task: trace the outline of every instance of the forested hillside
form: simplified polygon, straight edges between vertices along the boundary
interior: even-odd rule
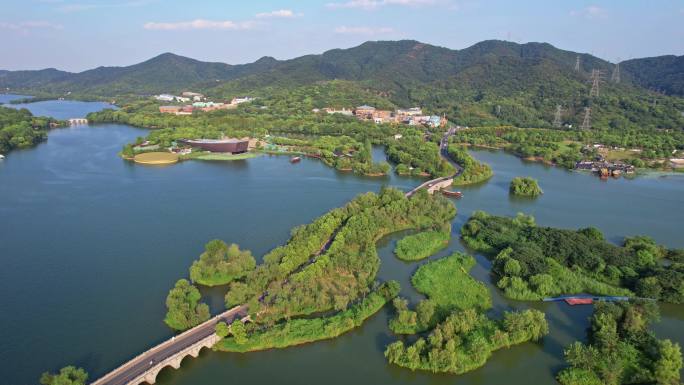
[[[652,88],[669,95],[684,96],[684,56],[667,55],[663,56],[628,60],[621,63],[621,69],[629,75],[633,80],[633,82],[643,87]]]
[[[191,88],[215,98],[227,99],[242,94],[270,98],[296,93],[295,105],[318,107],[329,100],[341,107],[351,107],[365,100],[378,106],[422,106],[431,114],[445,114],[453,121],[463,125],[512,125],[520,127],[551,128],[557,104],[562,106],[561,122],[563,127],[577,126],[582,122],[585,107],[592,108],[592,127],[606,129],[678,129],[684,127],[684,100],[649,91],[653,87],[661,88],[670,94],[680,94],[683,73],[680,57],[665,57],[627,61],[622,64],[623,80],[619,83],[609,81],[614,64],[592,56],[559,49],[545,43],[520,44],[496,40],[485,41],[461,50],[453,50],[409,40],[368,42],[348,49],[334,49],[319,55],[308,55],[282,62],[267,56],[253,63],[235,66],[221,63],[207,63],[167,53],[142,63],[127,67],[102,67],[76,74],[50,70],[0,73],[0,86],[23,92],[71,93],[77,96],[97,97],[176,92]],[[590,72],[595,69],[603,74],[599,97],[589,97]],[[333,83],[333,92],[324,100],[310,88]],[[346,86],[337,89],[338,81],[347,81]],[[574,69],[579,56],[579,70]]]

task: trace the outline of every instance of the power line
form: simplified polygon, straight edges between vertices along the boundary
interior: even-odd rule
[[[562,125],[562,107],[559,103],[556,107],[556,110],[554,118],[553,125],[556,128],[560,128]]]
[[[603,82],[602,77],[603,75],[601,71],[597,69],[593,69],[591,75],[590,80],[592,84],[590,92],[590,97],[599,97],[600,95],[600,84]]]
[[[591,118],[590,114],[591,112],[591,108],[589,107],[585,107],[584,109],[585,111],[583,121],[581,126],[579,127],[583,130],[587,130],[591,128]]]
[[[621,78],[620,77],[620,61],[618,58],[618,62],[615,64],[611,77],[611,81],[615,83],[620,83]]]

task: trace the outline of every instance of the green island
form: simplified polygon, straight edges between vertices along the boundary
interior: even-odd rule
[[[334,209],[308,224],[293,229],[291,238],[285,245],[277,247],[265,255],[261,264],[255,266],[250,252],[240,250],[237,245],[228,246],[219,239],[209,242],[199,260],[194,262],[190,270],[192,279],[200,284],[215,285],[227,285],[226,308],[247,304],[250,322],[243,325],[218,326],[222,338],[214,349],[226,351],[241,352],[285,347],[335,337],[357,327],[399,294],[399,285],[395,282],[377,283],[375,279],[380,261],[374,246],[378,239],[393,232],[412,229],[417,230],[444,229],[457,211],[451,202],[439,196],[432,196],[423,190],[408,198],[399,190],[385,187],[379,194],[371,193],[362,194],[343,207]],[[169,326],[181,330],[190,328],[209,318],[205,314],[206,305],[198,302],[200,298],[198,290],[182,278],[171,291],[167,300],[169,311],[165,320]]]
[[[536,197],[544,193],[539,186],[537,181],[533,178],[529,177],[514,177],[510,183],[509,192],[511,195],[527,197]]]
[[[192,281],[202,285],[209,286],[225,285],[244,276],[256,267],[256,261],[249,250],[240,250],[238,245],[232,244],[229,246],[224,242],[220,240],[213,240],[205,245],[205,252],[201,254],[199,260],[195,261],[190,268],[190,277]]]
[[[422,370],[441,373],[461,374],[482,367],[496,350],[531,341],[537,341],[548,333],[548,326],[543,313],[533,309],[517,312],[505,312],[503,320],[493,320],[473,309],[453,312],[431,332],[427,338],[420,337],[416,342],[407,346],[403,341],[397,341],[389,345],[384,354],[390,363],[413,370]]]
[[[446,228],[438,231],[427,231],[407,236],[398,241],[394,251],[396,256],[400,259],[406,261],[417,261],[429,257],[447,246],[451,236],[450,225]]]
[[[41,376],[39,381],[41,385],[85,385],[88,378],[88,374],[84,369],[73,366],[67,366],[60,369],[58,373],[54,374],[45,371]]]
[[[452,312],[456,310],[474,309],[485,310],[491,307],[491,300],[488,290],[484,284],[476,280],[469,274],[469,270],[477,263],[472,256],[460,253],[455,253],[449,256],[432,261],[419,267],[412,277],[411,281],[416,290],[428,298],[418,302],[415,310],[409,310],[407,299],[397,298],[393,301],[396,316],[390,320],[389,327],[395,334],[414,334],[428,330],[443,320]]]
[[[461,374],[482,367],[496,350],[531,341],[537,341],[550,332],[544,313],[533,309],[515,312],[505,312],[501,320],[491,319],[483,312],[491,306],[490,294],[484,284],[474,279],[468,272],[475,264],[474,257],[461,253],[455,254],[423,265],[412,277],[412,283],[418,291],[429,297],[418,304],[416,311],[408,310],[406,301],[399,298],[394,300],[397,317],[390,320],[390,329],[399,334],[414,334],[429,330],[427,337],[419,336],[415,342],[409,343],[399,340],[388,345],[384,353],[389,363],[413,370],[422,370],[437,373]]]
[[[478,161],[470,155],[465,147],[452,144],[450,144],[447,149],[449,157],[461,167],[461,172],[454,178],[453,185],[456,186],[460,186],[480,183],[489,179],[493,176],[493,172],[490,166],[484,163]]]
[[[587,343],[576,342],[567,347],[564,353],[568,367],[562,370],[556,377],[562,385],[585,385],[654,384],[673,385],[680,384],[680,371],[682,367],[682,355],[679,345],[667,339],[658,339],[649,328],[650,324],[659,320],[659,309],[654,301],[632,301],[620,303],[599,302],[594,307]]]
[[[49,128],[65,125],[64,123],[55,119],[44,117],[36,117],[26,109],[17,109],[0,106],[0,154],[6,154],[12,150],[32,147],[47,139],[47,132]]]
[[[170,291],[166,299],[167,313],[163,321],[172,329],[182,331],[198,325],[210,318],[209,306],[200,302],[201,295],[198,289],[185,279],[180,279]]]
[[[480,211],[473,213],[461,230],[462,238],[469,248],[488,254],[493,260],[492,270],[499,286],[507,297],[519,300],[539,300],[548,296],[587,293],[602,295],[635,296],[649,298],[672,303],[684,303],[684,266],[681,262],[682,250],[670,250],[658,245],[650,238],[641,236],[626,238],[620,247],[607,242],[599,230],[591,227],[578,230],[569,230],[535,226],[534,217],[519,214],[515,218],[495,216]]]

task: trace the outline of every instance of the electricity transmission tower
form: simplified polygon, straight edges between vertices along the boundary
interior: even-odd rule
[[[615,83],[620,83],[620,65],[619,58],[617,63],[616,63],[611,76],[611,81]]]
[[[601,70],[593,69],[591,74],[591,78],[590,78],[592,85],[590,92],[590,97],[599,97],[600,93],[600,85],[602,81],[602,74]]]
[[[576,72],[579,72],[580,70],[580,57],[578,54],[576,57],[575,66],[574,68]]]
[[[591,119],[590,115],[591,109],[590,107],[585,107],[584,109],[585,111],[583,121],[581,126],[579,127],[583,130],[587,130],[591,128]]]
[[[561,120],[562,114],[562,107],[559,103],[556,107],[556,110],[554,118],[553,125],[556,128],[560,128],[562,125],[562,118]]]

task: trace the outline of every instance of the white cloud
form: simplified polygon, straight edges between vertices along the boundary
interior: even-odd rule
[[[349,0],[345,2],[334,2],[326,4],[326,7],[334,9],[357,8],[368,10],[376,9],[380,7],[393,5],[400,6],[406,6],[417,7],[429,5],[435,5],[441,1],[435,0]]]
[[[229,21],[231,20],[218,21],[202,19],[197,19],[192,21],[170,22],[149,22],[144,24],[144,28],[150,30],[164,30],[168,31],[173,30],[248,30],[254,28],[257,23],[253,21]]]
[[[18,22],[12,23],[4,22],[0,22],[0,29],[27,32],[31,30],[43,29],[52,30],[59,30],[63,29],[63,25],[45,21],[26,21],[22,22]]]
[[[376,35],[385,34],[396,32],[393,28],[385,27],[366,27],[360,26],[354,27],[340,26],[334,29],[335,33],[342,34],[369,35],[368,36]]]
[[[603,18],[607,16],[607,11],[603,8],[596,5],[591,5],[579,10],[574,10],[570,12],[570,16],[576,16],[583,17],[588,19],[592,19]]]
[[[295,14],[292,10],[286,9],[279,9],[281,10],[277,10],[269,12],[260,13],[256,14],[256,18],[292,18],[302,15],[300,14]]]

